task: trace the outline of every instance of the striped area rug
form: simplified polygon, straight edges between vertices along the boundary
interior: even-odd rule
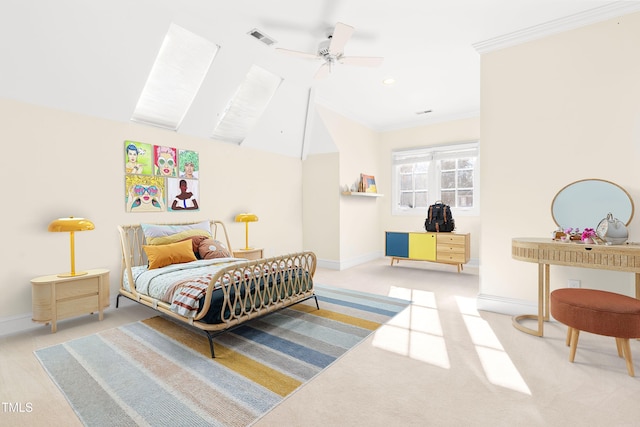
[[[257,319],[214,339],[216,358],[211,358],[207,339],[204,334],[162,317],[155,317],[36,351],[36,356],[70,403],[82,422],[88,426],[144,425],[157,426],[248,426],[303,384],[318,374],[407,306],[409,301],[331,287],[316,285],[320,308],[311,300]]]

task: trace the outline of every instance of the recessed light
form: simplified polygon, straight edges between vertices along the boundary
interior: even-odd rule
[[[390,77],[383,80],[383,84],[387,85],[391,85],[395,83],[395,79]]]

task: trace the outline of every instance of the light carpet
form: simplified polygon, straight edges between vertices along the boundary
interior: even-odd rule
[[[378,328],[409,305],[409,301],[355,291],[316,285],[320,308],[311,300],[254,320],[214,339],[216,358],[211,358],[207,339],[204,334],[162,317],[155,317],[36,351],[36,355],[51,378],[59,387],[83,423],[88,426],[146,425],[235,426],[250,425],[305,383],[321,372]]]

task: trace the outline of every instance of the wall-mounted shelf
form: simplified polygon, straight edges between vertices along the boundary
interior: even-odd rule
[[[342,192],[342,195],[347,196],[351,196],[370,197],[383,197],[383,194],[378,193],[364,192],[352,192],[348,191],[346,192]]]

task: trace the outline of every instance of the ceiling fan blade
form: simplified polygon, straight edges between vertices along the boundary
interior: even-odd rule
[[[338,59],[339,62],[346,65],[351,65],[362,66],[375,67],[381,65],[384,59],[385,58],[379,57],[372,57],[354,56],[349,57],[342,57]]]
[[[338,22],[335,27],[332,35],[329,47],[329,53],[336,56],[344,52],[344,47],[349,39],[350,39],[355,29],[351,26]]]
[[[285,54],[302,58],[309,59],[319,59],[319,56],[315,54],[311,54],[309,53],[292,50],[281,48],[276,48],[276,51]]]
[[[315,75],[314,76],[315,79],[320,79],[328,77],[331,71],[331,62],[325,62],[317,71]]]

